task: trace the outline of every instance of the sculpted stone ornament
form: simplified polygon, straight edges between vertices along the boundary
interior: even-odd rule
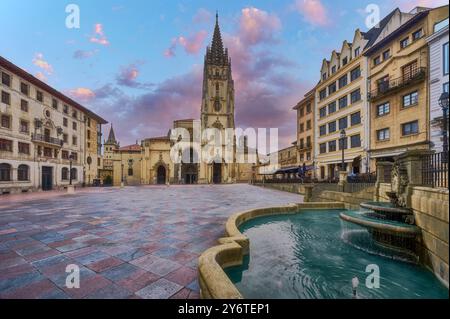
[[[405,192],[409,182],[407,170],[399,163],[395,161],[392,171],[392,189],[397,195],[397,199],[395,205],[401,207],[406,207],[406,196]]]

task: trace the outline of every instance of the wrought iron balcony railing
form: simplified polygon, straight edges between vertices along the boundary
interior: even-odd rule
[[[32,134],[32,140],[33,142],[37,142],[49,144],[60,147],[62,147],[63,143],[63,140],[56,138],[51,137],[46,135],[38,134]]]
[[[409,73],[398,78],[379,82],[377,84],[377,88],[371,91],[368,96],[370,101],[372,101],[382,97],[388,94],[391,94],[400,89],[408,85],[424,80],[426,77],[426,67],[420,67],[415,69],[414,69]]]

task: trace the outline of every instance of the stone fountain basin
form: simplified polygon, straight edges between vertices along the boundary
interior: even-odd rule
[[[359,204],[361,207],[367,209],[377,212],[388,212],[393,214],[398,213],[398,214],[407,215],[412,214],[411,210],[407,208],[404,208],[396,207],[392,204],[387,202],[367,202]]]
[[[389,233],[395,235],[400,235],[403,237],[416,238],[420,233],[420,228],[414,225],[411,225],[400,222],[388,220],[380,220],[372,218],[365,216],[365,212],[348,211],[340,214],[340,216],[343,220],[371,229],[380,231],[385,233]]]

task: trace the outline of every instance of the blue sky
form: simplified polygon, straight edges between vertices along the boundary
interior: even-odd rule
[[[2,31],[0,54],[4,57],[95,111],[114,124],[116,132],[123,145],[152,136],[165,135],[172,125],[172,120],[183,118],[199,118],[202,68],[205,48],[210,43],[214,25],[214,14],[218,9],[224,44],[230,49],[236,86],[236,122],[242,127],[279,127],[282,147],[295,140],[295,113],[292,108],[318,79],[322,59],[329,56],[333,49],[340,49],[343,39],[352,40],[355,28],[366,30],[364,8],[371,2],[379,5],[382,17],[398,6],[408,11],[416,5],[438,6],[446,2],[438,0],[342,1],[312,0],[247,1],[179,1],[141,1],[75,0],[71,2],[50,0],[0,0],[0,27]],[[68,29],[65,25],[66,13],[65,8],[70,2],[78,5],[80,9],[80,29]]]

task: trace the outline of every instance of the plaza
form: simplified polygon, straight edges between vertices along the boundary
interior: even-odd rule
[[[224,224],[230,215],[242,210],[301,202],[303,197],[298,195],[241,184],[231,185],[178,186],[149,186],[118,188],[103,188],[83,190],[73,195],[67,195],[61,192],[40,193],[3,197],[0,206],[0,298],[143,298],[199,298],[197,264],[199,255],[208,248],[217,244],[217,240],[224,235]],[[80,288],[66,289],[66,266],[73,264],[80,267]]]

